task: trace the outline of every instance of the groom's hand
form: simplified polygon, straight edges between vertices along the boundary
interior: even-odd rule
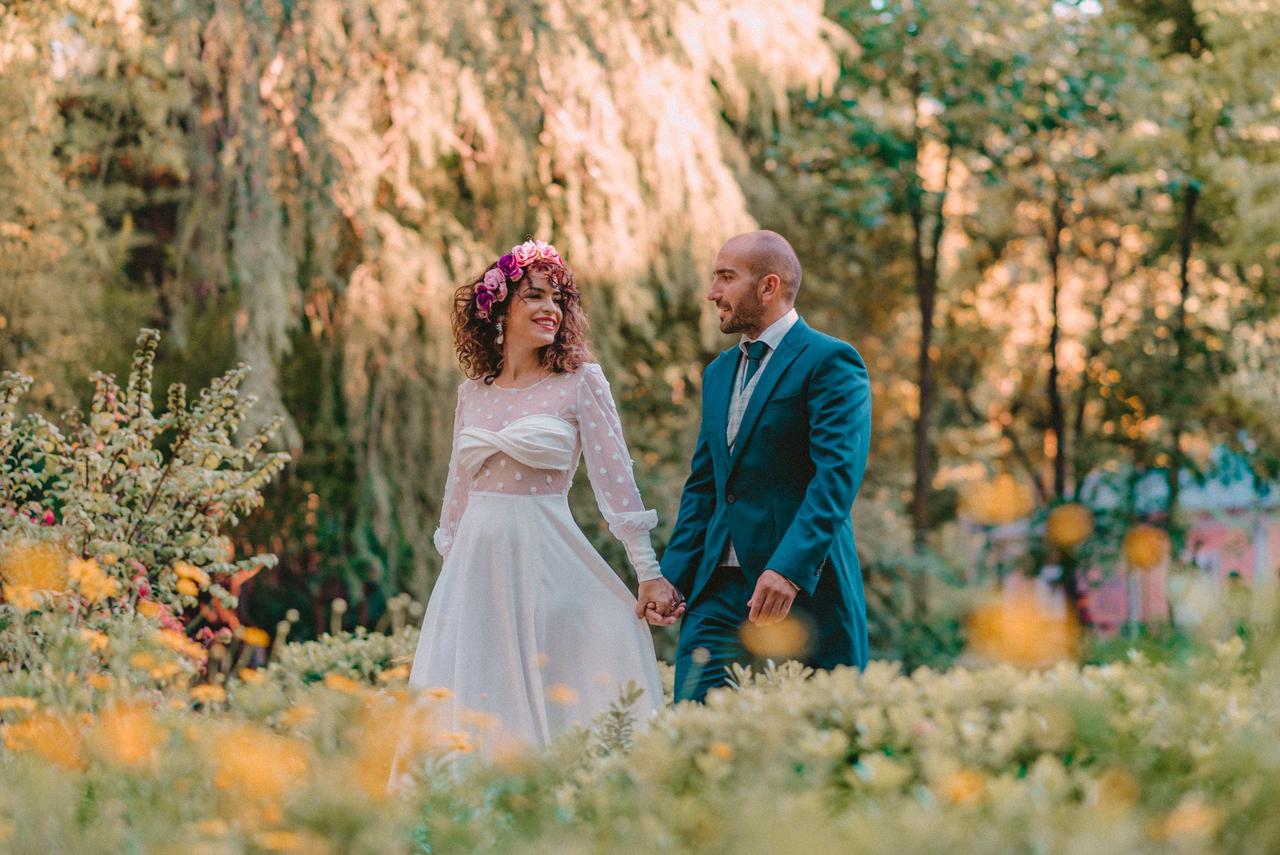
[[[748,618],[753,623],[768,625],[779,622],[787,616],[799,589],[791,580],[775,571],[766,569],[759,578],[752,597],[748,602],[749,610]]]

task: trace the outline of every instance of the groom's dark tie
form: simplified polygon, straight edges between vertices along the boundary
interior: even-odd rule
[[[747,364],[743,382],[743,390],[749,385],[752,378],[759,368],[764,357],[768,353],[769,345],[763,341],[754,341],[746,344]]]

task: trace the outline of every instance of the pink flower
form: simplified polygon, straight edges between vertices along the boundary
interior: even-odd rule
[[[46,526],[52,526],[55,522],[55,516],[53,511],[50,509],[45,511],[43,518],[43,524]]]
[[[494,294],[486,289],[481,288],[476,291],[475,302],[477,309],[477,313],[483,318],[487,318],[494,302]]]
[[[508,279],[514,282],[520,279],[523,273],[521,266],[514,254],[508,253],[499,258],[497,262],[497,269]]]
[[[538,249],[533,241],[528,241],[512,248],[511,253],[515,260],[521,268],[526,267],[534,261],[538,259],[539,253]]]
[[[506,299],[508,293],[506,276],[497,268],[488,270],[484,276],[482,285],[493,294],[495,302],[501,302]]]

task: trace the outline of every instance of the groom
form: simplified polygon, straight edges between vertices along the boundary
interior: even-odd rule
[[[865,666],[868,649],[864,595],[850,512],[865,471],[869,447],[871,403],[866,365],[853,346],[811,329],[794,309],[802,271],[793,247],[777,232],[760,231],[732,237],[719,251],[706,297],[717,305],[722,333],[741,333],[741,341],[718,356],[704,371],[701,427],[673,533],[660,563],[665,577],[687,601],[677,649],[676,700],[703,700],[709,689],[727,683],[726,666],[752,659],[742,640],[744,623],[767,627],[790,616],[806,629],[807,648],[800,656],[816,667]]]

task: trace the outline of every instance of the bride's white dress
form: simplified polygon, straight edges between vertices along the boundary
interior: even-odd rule
[[[506,388],[469,379],[459,387],[452,453],[436,546],[446,560],[430,599],[409,682],[417,689],[438,688],[436,722],[455,731],[469,731],[485,757],[515,746],[540,747],[576,724],[585,724],[619,698],[621,687],[634,680],[645,692],[634,710],[641,725],[664,703],[650,627],[634,615],[635,597],[591,545],[570,514],[566,495],[581,458],[585,458],[597,503],[612,533],[621,540],[641,580],[661,576],[649,539],[657,514],[644,508],[632,475],[632,465],[608,383],[597,364],[588,364],[573,373],[554,374],[526,388]]]

